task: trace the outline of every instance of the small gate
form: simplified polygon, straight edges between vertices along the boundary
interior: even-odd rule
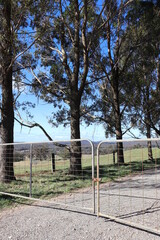
[[[160,235],[160,220],[159,222],[160,214],[160,139],[147,139],[143,140],[130,140],[106,141],[100,142],[97,148],[97,215],[105,217],[120,223],[125,224]]]

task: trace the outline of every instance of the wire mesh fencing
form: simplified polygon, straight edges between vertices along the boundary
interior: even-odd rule
[[[0,145],[0,167],[1,173],[0,190],[0,194],[3,194],[25,198],[45,200],[49,200],[53,203],[68,206],[80,208],[86,208],[94,211],[95,204],[94,185],[94,150],[92,142],[88,140],[74,140],[72,141],[64,141],[62,142],[58,141],[42,143],[32,143]]]
[[[146,140],[133,140],[105,141],[93,144],[90,140],[55,141],[51,142],[36,143],[0,144],[0,194],[31,199],[46,201],[64,206],[75,207],[76,209],[85,209],[95,212],[95,196],[97,195],[97,215],[106,217],[110,219],[155,233],[160,234],[160,139],[148,139]],[[94,153],[97,149],[97,166],[95,166],[94,159]],[[97,192],[95,190],[95,182],[97,182]],[[97,171],[97,176],[95,177],[95,171]]]
[[[115,142],[107,141],[102,142],[98,145],[97,152],[97,183],[98,193],[97,214],[119,222],[127,224],[152,232],[160,234],[160,161],[160,139],[147,139],[149,140],[113,141]]]

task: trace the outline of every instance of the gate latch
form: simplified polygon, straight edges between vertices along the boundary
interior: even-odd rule
[[[93,181],[95,182],[99,182],[103,179],[99,178],[94,178]]]

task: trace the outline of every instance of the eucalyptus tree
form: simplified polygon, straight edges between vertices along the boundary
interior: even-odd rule
[[[32,40],[26,33],[29,22],[28,17],[28,11],[29,7],[32,2],[28,0],[24,1],[12,0],[1,0],[0,3],[0,68],[0,75],[1,99],[0,98],[1,104],[0,108],[1,112],[0,123],[1,134],[0,132],[1,142],[2,145],[0,151],[0,181],[10,181],[15,179],[14,175],[13,162],[13,157],[14,147],[11,145],[4,145],[7,143],[14,143],[14,114],[15,102],[17,97],[18,96],[14,95],[13,85],[18,86],[18,84],[21,80],[22,74],[20,78],[20,75],[25,66],[31,66],[31,62],[33,63],[31,56],[28,52],[28,49],[31,48],[36,40],[34,39]]]
[[[143,57],[139,62],[137,60],[136,65],[133,69],[133,73],[132,78],[133,76],[134,90],[134,95],[132,101],[134,112],[133,110],[134,117],[136,120],[136,125],[137,127],[144,136],[145,134],[147,138],[150,139],[152,135],[152,131],[151,127],[150,122],[151,117],[154,115],[155,111],[154,112],[155,105],[153,101],[153,96],[152,94],[155,87],[156,79],[155,81],[155,76],[153,72],[154,70],[154,63],[153,65],[155,58],[154,60],[152,56],[152,62],[150,62],[149,55],[147,57],[147,63],[145,58],[144,57],[146,52],[145,48],[145,52],[141,53]],[[153,160],[152,151],[152,146],[151,141],[147,141],[148,147],[148,158],[149,160]],[[139,52],[139,56],[140,58],[140,54]],[[136,61],[138,58],[137,56]]]
[[[37,29],[43,33],[38,45],[37,46],[37,56],[41,61],[41,65],[45,70],[42,69],[38,76],[41,82],[38,84],[37,82],[33,83],[33,90],[37,95],[47,102],[53,104],[53,115],[50,119],[50,121],[54,126],[60,124],[70,124],[71,132],[71,139],[80,139],[80,122],[90,107],[91,89],[92,80],[89,76],[93,70],[92,60],[95,54],[99,42],[98,31],[97,31],[100,18],[97,12],[96,1],[89,1],[85,0],[81,1],[76,0],[68,1],[58,0],[60,1],[49,1],[47,8],[43,8],[43,17],[36,15],[35,20],[40,19],[39,24],[36,24]],[[70,172],[73,174],[79,174],[81,170],[81,144],[78,140],[74,142],[71,142],[71,147]]]
[[[159,29],[160,20],[157,14],[157,5],[155,6],[152,1],[137,1],[136,5],[132,9],[130,16],[133,23],[135,20],[136,28],[136,37],[138,36],[140,40],[140,45],[136,49],[132,58],[132,62],[130,71],[132,72],[132,77],[135,88],[134,95],[132,103],[134,110],[135,114],[135,118],[137,118],[137,126],[143,134],[145,134],[147,138],[151,138],[152,129],[160,131],[157,127],[159,124],[159,109],[160,101],[158,92],[159,72],[159,49],[160,27]],[[151,143],[152,142],[148,141],[148,159],[153,160]],[[131,34],[132,38],[135,37]]]
[[[97,62],[96,66],[100,73],[102,74],[103,78],[98,85],[100,94],[99,109],[98,119],[103,122],[106,130],[106,136],[110,135],[113,136],[115,135],[117,140],[122,140],[124,134],[132,128],[133,124],[133,120],[130,113],[130,99],[132,98],[131,94],[129,95],[132,85],[131,78],[126,74],[129,66],[129,61],[134,51],[135,47],[137,43],[137,39],[131,39],[130,36],[131,32],[134,31],[127,17],[131,1],[105,1],[106,4],[104,12],[102,16],[102,20],[106,23],[103,28],[103,34],[101,38],[101,55]],[[124,163],[123,146],[123,142],[117,142],[117,160],[119,164]],[[128,96],[126,99],[126,95]]]
[[[14,116],[13,105],[12,82],[12,66],[10,66],[12,59],[12,53],[11,20],[11,1],[2,1],[0,6],[1,16],[1,27],[0,25],[1,34],[0,39],[1,37],[1,44],[0,48],[1,52],[1,61],[0,65],[1,75],[0,73],[1,79],[2,98],[1,109],[1,142],[4,143],[9,142],[13,142],[13,132]],[[13,148],[10,149],[10,150],[6,147],[1,148],[0,170],[1,174],[0,177],[1,181],[6,179],[5,175],[8,168],[10,166],[11,175],[11,178],[14,178],[13,167],[12,163],[11,165],[10,165],[9,160],[6,156],[8,153],[12,158],[13,152]]]

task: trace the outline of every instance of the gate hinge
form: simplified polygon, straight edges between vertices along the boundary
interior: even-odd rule
[[[100,182],[101,180],[101,178],[94,178],[93,181],[96,182]]]

